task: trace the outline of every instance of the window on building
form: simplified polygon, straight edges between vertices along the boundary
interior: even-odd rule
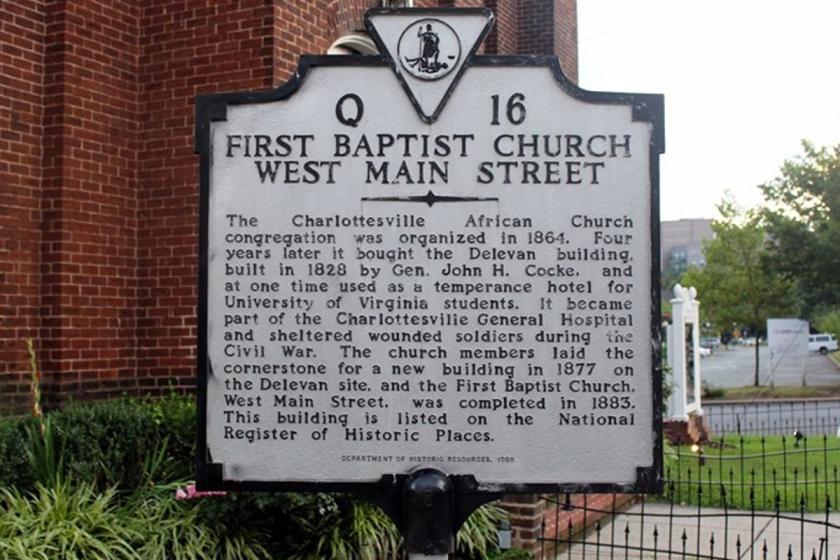
[[[688,253],[686,249],[682,247],[672,249],[670,253],[670,261],[676,263],[686,263],[688,259]]]

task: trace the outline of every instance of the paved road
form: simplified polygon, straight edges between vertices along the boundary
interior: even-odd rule
[[[840,385],[840,369],[829,357],[810,353],[799,368],[785,368],[773,372],[769,372],[769,352],[766,346],[761,346],[759,354],[759,380],[762,385],[768,384],[772,381],[776,386],[800,386],[804,384],[809,386],[824,385]],[[722,347],[716,349],[712,355],[701,359],[701,374],[704,381],[714,387],[737,387],[754,385],[754,348],[738,346],[727,350]]]
[[[840,399],[798,399],[785,401],[777,400],[769,400],[753,402],[726,403],[722,402],[703,402],[704,421],[714,436],[720,436],[737,434],[744,435],[784,435],[791,436],[796,430],[810,437],[825,435],[834,436],[840,432]]]
[[[840,427],[840,399],[806,399],[787,401],[764,401],[760,399],[750,403],[717,403],[712,401],[703,403],[705,420],[714,435],[732,434],[757,435],[783,434],[790,435],[795,429],[809,436],[824,434],[835,435]],[[765,347],[760,347],[760,384],[766,386],[772,381],[775,386],[795,386],[840,385],[840,369],[829,357],[811,353],[796,367],[780,368],[773,372],[769,372],[769,350]],[[729,349],[719,348],[710,356],[701,359],[701,374],[704,382],[714,387],[737,387],[754,385],[754,347],[734,347]]]

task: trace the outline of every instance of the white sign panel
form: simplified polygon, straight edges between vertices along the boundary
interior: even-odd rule
[[[203,158],[205,231],[200,385],[204,423],[201,436],[207,462],[220,466],[220,481],[368,483],[390,473],[404,474],[419,466],[433,466],[450,475],[470,474],[483,484],[633,484],[656,470],[655,397],[657,293],[650,270],[658,250],[655,190],[661,121],[661,97],[585,93],[565,83],[555,62],[470,56],[486,22],[424,14],[385,20],[380,44],[391,53],[391,64],[371,58],[304,58],[300,78],[274,93],[217,95],[200,100],[198,132]]]
[[[770,357],[768,366],[771,381],[778,374],[796,374],[804,376],[806,360],[808,353],[809,321],[797,319],[767,319],[768,343]]]

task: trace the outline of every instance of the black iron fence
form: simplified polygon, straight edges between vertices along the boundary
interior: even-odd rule
[[[790,435],[795,431],[810,435],[836,435],[840,426],[840,399],[805,399],[799,400],[776,401],[703,403],[704,421],[714,435]]]
[[[768,512],[711,508],[700,505],[692,507],[681,506],[672,499],[665,502],[650,502],[642,495],[631,508],[622,511],[613,495],[611,508],[590,508],[586,499],[576,504],[567,496],[557,495],[546,498],[553,507],[549,517],[544,524],[540,550],[544,559],[554,558],[571,560],[649,558],[656,559],[751,560],[828,560],[837,555],[840,526],[832,516],[828,499],[823,513],[809,515],[803,508],[797,513],[785,513],[778,509]],[[573,519],[582,517],[585,521],[576,524]]]
[[[840,441],[826,435],[811,438],[800,433],[789,437],[724,437],[701,446],[666,449],[666,491],[660,496],[639,496],[628,503],[626,496],[580,496],[558,495],[546,497],[550,507],[544,521],[541,544],[545,558],[587,559],[674,558],[775,560],[840,560],[840,514],[833,514],[834,504],[840,503]]]

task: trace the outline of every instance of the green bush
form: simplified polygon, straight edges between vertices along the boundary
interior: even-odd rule
[[[463,558],[470,558],[483,559],[498,551],[498,527],[502,521],[508,519],[507,512],[495,504],[485,504],[474,511],[462,526],[456,536],[456,550]]]
[[[814,323],[815,328],[820,332],[833,334],[836,338],[840,338],[840,308],[836,308],[834,309],[826,310],[818,315],[815,320]]]
[[[318,508],[297,509],[289,519],[291,540],[285,544],[291,554],[287,556],[291,560],[316,560],[326,558],[354,558],[360,560],[396,559],[401,557],[401,539],[394,524],[379,508],[345,495],[319,494],[317,498]]]
[[[305,499],[286,512],[287,541],[272,551],[276,556],[296,560],[315,560],[325,558],[353,558],[361,560],[380,560],[401,559],[405,557],[402,538],[392,520],[377,507],[348,495],[321,494],[312,496],[293,494],[288,496],[294,500]],[[498,551],[498,527],[502,520],[507,518],[507,513],[496,504],[485,504],[476,510],[464,523],[456,536],[456,556],[462,559],[485,559]]]
[[[704,380],[701,385],[702,398],[714,399],[718,399],[724,397],[727,391],[724,388],[713,385]]]
[[[534,556],[531,552],[521,549],[509,549],[496,556],[491,557],[494,560],[533,560]]]
[[[60,412],[49,414],[63,458],[67,476],[72,480],[92,482],[99,489],[115,487],[121,490],[133,490],[149,479],[165,482],[192,477],[195,410],[192,400],[172,396],[159,401],[150,401],[126,398],[93,404],[72,404]],[[153,461],[156,473],[148,473]]]
[[[163,486],[139,492],[127,501],[120,500],[112,489],[100,494],[91,483],[72,483],[63,480],[51,488],[38,484],[32,493],[24,493],[16,489],[0,491],[0,560],[192,560],[201,559],[224,560],[265,560],[272,558],[260,543],[261,537],[251,531],[232,532],[222,523],[208,524],[200,520],[200,501],[176,501],[173,497],[174,487]]]
[[[0,418],[0,488],[31,488],[34,483],[34,476],[26,454],[24,450],[29,449],[29,434],[26,427],[35,423],[27,419],[13,418]]]
[[[141,536],[136,548],[139,558],[167,560],[171,559],[262,560],[272,558],[262,544],[267,537],[257,531],[233,527],[222,518],[210,523],[202,517],[202,500],[177,501],[173,498],[176,485],[163,485],[150,490],[138,492],[125,504],[125,510],[132,513],[131,526]]]
[[[140,560],[131,543],[139,541],[140,535],[133,530],[118,510],[114,492],[98,493],[91,484],[78,484],[71,486],[67,481],[50,488],[38,485],[32,494],[25,494],[16,489],[0,491],[0,560],[48,560],[52,559],[81,560],[95,558],[101,560]]]
[[[228,531],[235,533],[251,531],[264,536],[263,541],[274,557],[287,557],[292,551],[299,550],[312,535],[307,529],[307,525],[313,523],[329,505],[329,499],[323,494],[273,493],[232,493],[223,498],[212,498],[197,500],[199,521],[206,525],[223,524]]]
[[[57,437],[52,418],[46,417],[31,425],[26,426],[27,438],[25,451],[35,481],[49,488],[53,488],[66,479],[63,450]]]
[[[130,491],[149,481],[160,482],[191,479],[194,471],[196,409],[192,398],[171,396],[158,400],[125,398],[97,403],[73,403],[63,410],[48,413],[46,420],[47,431],[43,433],[34,418],[0,418],[0,487],[14,487],[24,490],[32,490],[37,479],[44,481],[45,473],[51,470],[60,470],[63,477],[76,482],[89,482],[101,491],[114,487],[121,491]]]
[[[125,527],[125,539],[140,558],[202,558],[226,560],[258,560],[264,558],[319,558],[396,559],[405,557],[401,538],[394,524],[380,509],[344,494],[232,493],[226,496],[186,501],[174,500],[175,487],[194,477],[196,408],[192,398],[173,396],[158,400],[127,398],[97,403],[78,403],[48,414],[43,427],[33,418],[0,420],[0,487],[15,488],[8,502],[19,508],[29,507],[32,520],[45,502],[44,493],[53,493],[52,501],[75,499],[76,510],[66,512],[65,527],[77,526],[85,508],[94,509],[102,520]],[[497,527],[506,514],[495,505],[485,505],[470,517],[456,536],[458,557],[466,559],[486,558],[497,552]],[[52,549],[33,547],[30,555],[16,555],[29,538],[24,531],[0,547],[7,551],[0,559],[65,558],[51,553]],[[98,491],[103,502],[91,501]]]

